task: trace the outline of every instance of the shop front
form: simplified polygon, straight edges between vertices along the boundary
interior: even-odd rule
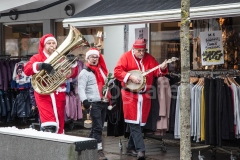
[[[79,12],[82,10],[99,1],[99,0],[84,1],[74,0],[47,0],[43,1],[31,0],[23,0],[22,4],[17,3],[15,10],[18,11],[18,16],[14,15],[10,16],[8,15],[13,8],[6,8],[2,11],[0,7],[1,14],[0,21],[0,102],[0,120],[6,127],[11,123],[18,125],[19,124],[30,125],[32,121],[35,126],[39,120],[36,104],[32,100],[30,104],[30,99],[34,99],[34,96],[30,96],[31,81],[32,77],[24,75],[24,66],[29,60],[31,56],[38,53],[40,38],[45,34],[51,33],[57,38],[58,46],[62,44],[68,34],[69,30],[63,27],[62,20],[71,16],[74,12]],[[97,46],[104,54],[104,43],[102,39],[103,31],[103,27],[86,27],[84,28],[79,28],[79,30],[92,46]],[[79,99],[79,108],[74,108],[71,116],[68,114],[69,119],[79,120],[83,119],[82,114],[81,103]],[[73,52],[75,55],[80,57],[79,64],[83,64],[84,58],[83,54],[87,51],[89,47],[80,47]],[[24,102],[22,103],[18,103],[20,107],[15,107],[18,105],[13,101]],[[22,96],[26,97],[26,101],[20,100]],[[71,98],[78,98],[78,95],[72,95]],[[11,6],[15,8],[15,5]],[[1,0],[0,4],[2,4]]]
[[[63,20],[63,26],[66,27],[70,24],[80,28],[88,26],[99,26],[103,27],[103,38],[105,42],[105,50],[106,60],[111,71],[118,59],[123,52],[129,50],[137,35],[134,33],[141,28],[147,30],[148,48],[149,52],[160,62],[173,56],[176,56],[180,58],[180,1],[173,1],[167,2],[157,1],[153,1],[146,3],[142,0],[137,3],[131,2],[117,2],[101,1],[78,13],[72,17]],[[238,9],[240,8],[240,4],[235,2],[234,0],[226,2],[219,0],[215,2],[210,2],[206,0],[202,1],[201,3],[195,0],[191,0],[190,17],[190,47],[191,69],[210,69],[212,63],[201,65],[201,41],[200,32],[218,31],[222,31],[222,38],[221,39],[223,43],[221,51],[224,52],[220,55],[225,60],[212,67],[226,69],[237,69],[239,61],[237,57],[239,48],[236,42],[238,37],[239,29],[238,19],[239,19]],[[176,64],[172,64],[170,70],[180,72],[180,61]],[[109,8],[98,8],[98,6],[103,6],[108,4]],[[114,41],[117,41],[116,45],[113,48]],[[113,53],[116,57],[111,57]],[[97,13],[89,11],[97,11]]]
[[[190,80],[191,94],[191,132],[192,140],[198,142],[203,142],[204,144],[222,147],[225,140],[233,145],[235,140],[240,137],[240,123],[236,120],[240,117],[231,113],[239,112],[238,102],[239,102],[237,85],[239,87],[240,48],[239,41],[240,30],[239,15],[240,3],[233,0],[228,1],[218,0],[214,1],[202,0],[204,1],[191,0],[189,40],[190,44],[190,64],[191,76]],[[66,27],[70,24],[80,28],[87,26],[103,26],[104,51],[106,62],[110,71],[112,71],[121,55],[126,51],[131,49],[133,43],[136,38],[143,37],[147,39],[149,53],[153,55],[159,63],[172,57],[176,57],[181,58],[180,45],[180,24],[181,18],[180,1],[163,1],[159,0],[147,1],[141,0],[137,2],[129,2],[128,0],[119,2],[101,1],[95,4],[70,18],[63,20],[63,26]],[[167,77],[170,79],[176,75],[178,79],[171,84],[175,91],[170,103],[175,105],[167,106],[170,111],[169,126],[161,131],[168,130],[176,139],[180,139],[180,121],[179,96],[180,82],[179,77],[181,74],[181,60],[170,64],[168,69],[171,74]],[[103,8],[98,7],[103,5],[110,6]],[[231,90],[235,91],[232,95]],[[89,11],[97,11],[96,13]],[[233,155],[231,159],[234,160]]]
[[[68,33],[68,29],[63,29],[62,20],[70,17],[76,13],[79,12],[100,0],[92,0],[87,2],[83,1],[73,0],[51,0],[47,1],[29,0],[23,0],[22,3],[18,2],[12,6],[7,4],[14,3],[13,0],[5,1],[0,3],[6,3],[6,6],[2,5],[0,9],[1,14],[0,23],[0,55],[21,56],[26,56],[35,54],[38,52],[39,40],[44,34],[51,33],[55,36],[59,42],[58,44],[60,45]],[[86,34],[84,36],[89,41],[102,48],[103,48],[103,44],[101,40],[103,29],[102,27],[92,28],[84,27],[86,28],[81,30],[82,34]],[[78,52],[82,52],[82,50],[78,50],[74,53]]]

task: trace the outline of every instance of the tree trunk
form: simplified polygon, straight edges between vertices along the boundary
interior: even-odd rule
[[[190,160],[191,158],[191,145],[190,136],[191,138],[190,131],[190,86],[189,77],[190,63],[189,42],[189,27],[190,21],[189,16],[190,18],[190,11],[189,13],[190,7],[190,0],[181,0],[181,27],[180,31],[181,49],[181,77],[180,98],[180,137],[180,160]]]

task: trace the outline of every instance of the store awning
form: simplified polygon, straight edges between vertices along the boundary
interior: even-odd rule
[[[63,20],[63,26],[66,27],[70,24],[79,27],[101,26],[112,25],[125,24],[144,23],[158,22],[160,21],[164,22],[171,21],[180,21],[180,12],[181,12],[180,8],[181,0],[119,0],[101,0],[88,8],[78,13],[72,17]],[[239,15],[240,5],[239,0],[191,0],[190,17],[192,20],[195,19],[203,18],[205,19],[215,17],[226,17],[235,16]]]
[[[1,0],[0,3],[0,14],[3,10],[4,11],[18,7],[23,5],[37,1],[39,0]]]

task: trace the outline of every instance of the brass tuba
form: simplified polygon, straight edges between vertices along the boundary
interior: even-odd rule
[[[52,93],[61,85],[66,81],[67,77],[71,75],[71,68],[74,63],[77,59],[77,57],[75,57],[75,59],[71,61],[66,58],[66,55],[72,51],[80,46],[83,46],[88,44],[88,43],[79,31],[73,26],[68,25],[70,29],[68,35],[62,44],[53,52],[49,58],[44,61],[44,63],[48,63],[52,65],[55,71],[53,75],[48,74],[46,71],[42,70],[38,73],[32,76],[32,85],[35,91],[39,93],[40,94],[48,94]]]

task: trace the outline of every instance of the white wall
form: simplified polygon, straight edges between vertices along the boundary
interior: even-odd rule
[[[11,20],[8,16],[2,17],[0,19],[0,24],[1,22],[6,23],[8,23],[32,21],[40,21],[46,19],[62,19],[70,17],[66,15],[64,9],[67,4],[74,4],[75,8],[75,14],[85,9],[93,4],[101,0],[69,0],[69,1],[62,3],[58,5],[42,11],[33,13],[26,14],[22,14],[18,16],[18,20]],[[33,9],[39,8],[49,4],[58,1],[56,0],[38,0],[38,1],[15,8],[16,9],[19,11]],[[0,5],[4,5],[2,1],[0,0]],[[7,12],[11,11],[10,10],[8,11],[3,11],[3,13]],[[13,0],[8,0],[11,1],[15,1]]]
[[[114,68],[121,55],[124,53],[124,25],[118,25],[116,26],[105,26],[104,29],[104,50],[104,56],[107,66],[108,70],[112,73],[113,73]]]

